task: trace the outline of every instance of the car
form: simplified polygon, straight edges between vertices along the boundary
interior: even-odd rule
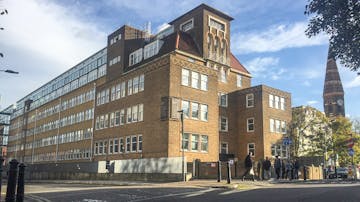
[[[348,168],[343,167],[339,167],[338,169],[337,167],[337,178],[339,178],[346,179],[348,176]],[[335,174],[335,170],[332,170],[328,172],[328,178],[331,179],[332,179],[336,178]]]

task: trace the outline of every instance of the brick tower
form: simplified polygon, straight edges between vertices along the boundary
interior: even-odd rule
[[[328,59],[327,62],[325,79],[324,86],[323,94],[324,110],[326,114],[327,117],[345,116],[344,90],[343,89],[342,84],[338,70],[335,58],[331,51],[329,47]]]

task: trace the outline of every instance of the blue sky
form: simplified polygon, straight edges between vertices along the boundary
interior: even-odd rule
[[[152,32],[156,33],[161,26],[195,7],[201,3],[205,3],[228,14],[234,18],[231,25],[231,50],[253,75],[252,85],[264,84],[287,91],[292,93],[292,106],[310,105],[322,111],[322,93],[328,49],[327,36],[321,35],[315,38],[309,39],[303,34],[309,19],[303,14],[307,0],[235,0],[231,1],[169,0],[100,0],[96,1],[74,0],[0,0],[0,8],[5,8],[9,11],[9,15],[0,17],[0,25],[6,29],[0,32],[0,49],[6,56],[0,60],[1,69],[9,68],[20,72],[20,75],[0,74],[0,106],[4,108],[31,92],[105,46],[107,35],[121,26],[125,24],[140,28],[144,27],[145,23],[150,21],[152,25]],[[344,68],[338,63],[339,68],[345,92],[345,100],[346,114],[352,118],[360,116],[360,108],[356,107],[360,98],[360,77]]]

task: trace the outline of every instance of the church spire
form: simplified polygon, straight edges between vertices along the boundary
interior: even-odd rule
[[[329,47],[328,58],[326,67],[326,71],[323,94],[324,108],[327,117],[345,116],[344,96],[344,92],[342,84],[339,73],[334,55],[332,51],[331,52],[331,47]]]

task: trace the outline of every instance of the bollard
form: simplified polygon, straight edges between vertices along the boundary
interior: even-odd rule
[[[4,159],[1,155],[0,158],[0,200],[1,202],[1,197],[2,183],[2,177],[3,165]]]
[[[304,175],[303,173],[304,177],[304,181],[308,180],[305,178],[307,178],[306,174],[307,174],[306,170],[306,166],[304,164],[303,169],[303,171]]]
[[[25,167],[26,167],[24,163],[21,163],[19,166],[19,168],[18,183],[17,187],[16,202],[23,202],[24,200],[24,185],[25,179],[24,181],[25,173]]]
[[[227,165],[227,183],[230,184],[231,182],[231,170],[230,163],[228,160]]]
[[[221,161],[218,161],[218,171],[217,182],[221,182]]]
[[[18,166],[19,162],[15,159],[14,159],[9,162],[10,166],[8,180],[7,188],[6,197],[5,201],[8,202],[15,202],[15,194],[18,170]]]

